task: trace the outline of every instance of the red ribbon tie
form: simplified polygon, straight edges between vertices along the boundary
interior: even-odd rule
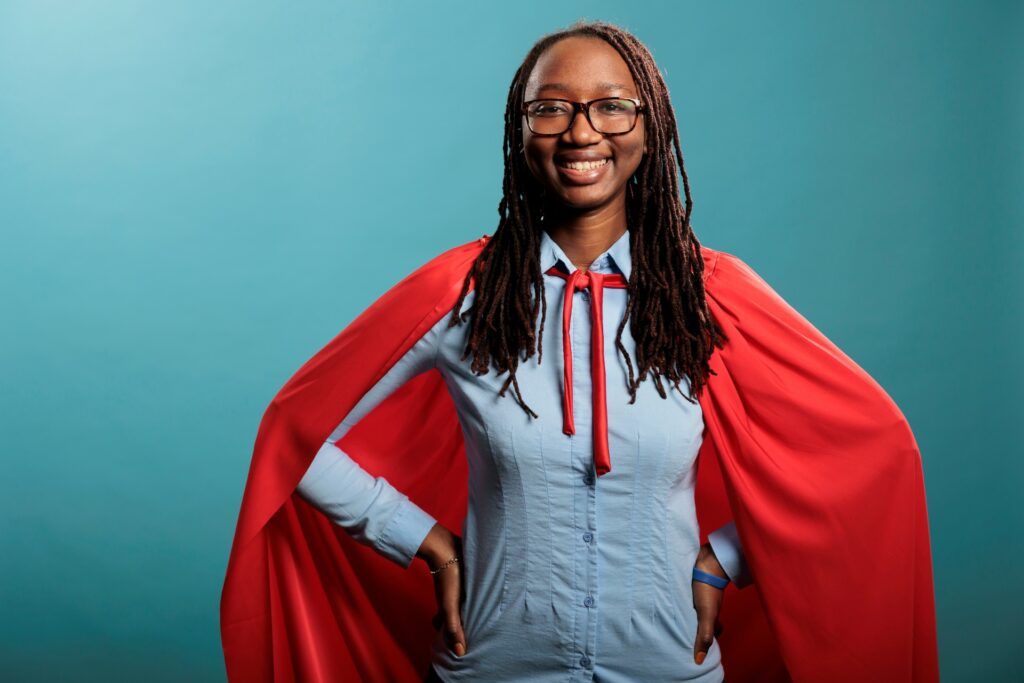
[[[591,296],[591,363],[593,410],[593,433],[595,470],[598,477],[611,470],[608,436],[605,370],[604,361],[603,293],[605,287],[623,289],[627,287],[627,282],[622,274],[607,274],[576,270],[568,274],[553,266],[545,273],[559,276],[567,281],[564,294],[562,327],[564,362],[563,393],[563,434],[575,434],[573,406],[572,355],[570,328],[573,297],[577,290],[589,289]]]

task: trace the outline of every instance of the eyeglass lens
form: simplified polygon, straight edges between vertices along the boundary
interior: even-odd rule
[[[609,98],[593,101],[590,105],[590,122],[597,132],[614,134],[628,132],[633,128],[637,114],[637,108],[635,102],[625,99]],[[567,131],[573,118],[574,108],[572,103],[562,100],[538,100],[528,106],[527,115],[529,126],[534,133],[543,134],[559,134]]]

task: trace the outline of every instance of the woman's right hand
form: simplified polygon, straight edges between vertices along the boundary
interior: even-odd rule
[[[430,569],[434,570],[449,562],[452,557],[457,557],[458,561],[450,564],[432,576],[438,610],[432,621],[435,629],[443,629],[445,640],[450,650],[459,657],[465,656],[467,646],[461,619],[461,607],[463,598],[462,539],[437,522],[422,543],[417,553],[428,565]]]

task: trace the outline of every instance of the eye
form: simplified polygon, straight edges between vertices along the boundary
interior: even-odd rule
[[[529,109],[530,113],[535,116],[557,116],[569,113],[570,109],[566,103],[557,101],[539,101],[532,104]]]
[[[623,114],[631,112],[636,107],[632,101],[620,99],[602,101],[598,103],[598,109],[601,113],[608,114]]]

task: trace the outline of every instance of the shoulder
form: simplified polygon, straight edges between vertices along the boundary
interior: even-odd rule
[[[375,334],[387,336],[388,331],[401,329],[417,339],[428,332],[447,313],[451,311],[460,297],[467,275],[489,240],[489,234],[479,238],[450,247],[430,258],[405,276],[381,295],[350,324],[352,330],[373,329]],[[475,284],[471,279],[467,294],[473,290]]]
[[[488,242],[490,236],[486,234],[479,238],[450,247],[432,257],[407,276],[404,280],[413,279],[422,282],[430,282],[437,281],[440,285],[452,278],[463,278]]]
[[[713,282],[744,280],[751,278],[758,280],[762,278],[742,259],[736,255],[725,251],[714,249],[701,245],[701,254],[704,260],[704,278],[705,284]]]
[[[724,261],[727,268],[732,260],[738,260],[737,256],[721,250],[714,249],[702,244],[700,248],[701,255],[704,261],[704,280],[706,284],[718,275],[719,268],[722,266]]]
[[[414,270],[406,275],[382,296],[383,300],[394,298],[405,299],[412,295],[413,299],[425,301],[437,301],[449,298],[456,298],[467,274],[489,239],[489,234],[479,238],[450,247],[430,258]],[[455,296],[450,295],[454,289]]]
[[[488,241],[489,235],[452,246],[431,257],[388,289],[356,317],[332,342],[332,348],[369,348],[374,353],[391,353],[387,368],[424,337],[453,308],[461,293],[467,274]],[[427,348],[433,345],[432,336],[417,348]]]
[[[349,325],[354,330],[384,324],[387,329],[401,328],[408,322],[414,325],[418,333],[424,332],[424,324],[452,308],[459,297],[466,276],[490,237],[485,236],[450,247],[430,258],[405,276],[383,293]]]

